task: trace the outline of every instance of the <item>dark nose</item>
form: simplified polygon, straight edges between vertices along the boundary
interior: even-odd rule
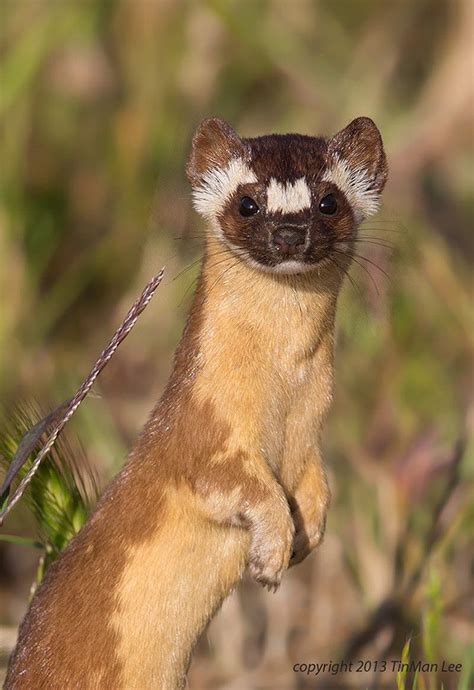
[[[273,236],[273,242],[278,252],[282,254],[293,255],[299,251],[299,247],[305,244],[306,234],[305,229],[283,228],[276,231]]]

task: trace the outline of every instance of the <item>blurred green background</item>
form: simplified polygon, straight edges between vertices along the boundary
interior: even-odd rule
[[[470,687],[468,666],[473,665],[474,479],[472,358],[473,166],[474,1],[466,0],[224,0],[194,1],[1,0],[0,59],[1,206],[0,211],[0,393],[3,406],[29,397],[51,406],[71,395],[147,280],[166,263],[166,279],[134,330],[100,378],[72,426],[105,481],[116,472],[165,383],[198,272],[199,243],[192,239],[202,227],[191,206],[184,166],[193,130],[202,117],[219,114],[245,136],[274,132],[332,134],[358,115],[372,116],[383,133],[391,173],[380,214],[362,226],[366,241],[339,303],[336,399],[325,440],[333,500],[325,542],[317,553],[288,574],[277,596],[248,581],[229,599],[201,641],[190,672],[191,687],[236,689],[396,687],[396,673],[309,676],[291,671],[294,663],[347,659],[399,659],[410,636],[412,658],[463,663],[464,675],[424,673],[417,680],[419,689]],[[0,542],[0,647],[4,664],[25,609],[37,559],[34,549]],[[31,536],[33,527],[26,509],[18,507],[4,526],[8,533]]]

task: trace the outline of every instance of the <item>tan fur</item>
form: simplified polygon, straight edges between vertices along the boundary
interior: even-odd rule
[[[117,606],[112,616],[112,625],[117,630],[119,642],[117,654],[124,662],[120,687],[139,690],[181,687],[184,683],[184,671],[188,666],[190,653],[195,643],[196,633],[204,628],[210,615],[215,611],[241,576],[245,566],[248,538],[246,530],[235,528],[230,530],[203,518],[192,492],[183,488],[168,490],[166,501],[166,522],[146,547],[131,547],[126,565],[117,584]],[[173,594],[179,580],[179,605]],[[196,544],[205,544],[205,550],[196,549]]]
[[[201,426],[215,418],[222,431],[213,433],[217,441],[192,489],[171,476],[173,455],[192,443],[184,436],[169,445],[170,455],[165,458],[151,449],[154,415],[129,462],[102,502],[96,515],[60,559],[61,581],[50,571],[21,630],[19,646],[10,670],[7,688],[29,688],[33,677],[36,687],[64,687],[65,675],[56,666],[57,654],[38,646],[38,660],[29,645],[40,628],[55,639],[54,626],[60,624],[65,654],[70,625],[74,620],[74,601],[67,605],[63,621],[60,616],[64,589],[73,576],[72,590],[79,588],[74,597],[90,597],[96,604],[88,612],[89,635],[111,640],[108,653],[117,659],[108,670],[84,662],[82,688],[101,688],[108,677],[114,688],[181,688],[194,643],[216,609],[238,582],[247,563],[250,538],[246,525],[254,519],[260,526],[254,533],[255,575],[266,580],[285,569],[292,549],[293,526],[286,498],[296,492],[310,466],[319,467],[319,455],[313,444],[328,409],[332,388],[332,351],[336,282],[333,274],[323,271],[317,284],[305,277],[281,276],[276,279],[244,265],[229,254],[226,264],[208,257],[204,270],[207,289],[196,296],[199,315],[198,370],[187,385],[188,424]],[[86,554],[93,548],[95,531],[103,525],[104,537],[114,519],[126,533],[116,548],[103,545],[98,557],[108,575],[102,585],[110,588],[103,606],[94,572],[81,571],[78,541],[88,543]],[[307,523],[300,519],[300,531],[309,528],[321,538],[328,490],[322,481],[320,511]],[[136,534],[133,515],[159,503],[159,513]],[[73,673],[82,661],[59,656],[62,667]],[[40,655],[49,657],[48,680],[41,684]],[[31,626],[40,607],[46,620],[34,630]],[[127,514],[119,513],[121,494],[127,494]],[[239,526],[233,519],[242,504],[246,507]],[[312,536],[298,537],[305,553]],[[315,504],[313,491],[321,488],[312,484],[308,510]],[[131,474],[139,455],[141,471]],[[213,240],[209,240],[208,256],[214,256]],[[239,333],[238,347],[229,335]],[[295,281],[304,281],[295,291]],[[25,668],[25,685],[20,674]],[[42,600],[48,596],[52,606]]]
[[[210,464],[227,464],[238,451],[245,453],[245,473],[265,484],[273,482],[268,464],[280,479],[286,495],[296,492],[295,506],[298,510],[302,551],[306,553],[321,539],[328,499],[327,486],[314,442],[331,401],[332,383],[332,332],[335,304],[333,276],[323,290],[314,290],[308,281],[308,292],[292,293],[289,279],[282,280],[276,289],[269,277],[239,263],[229,256],[227,265],[209,260],[206,269],[206,280],[219,282],[208,292],[200,340],[201,369],[190,392],[198,405],[210,401],[224,423],[233,427],[224,449],[218,449]],[[173,655],[181,669],[186,667],[189,651],[195,641],[195,631],[203,628],[210,615],[238,581],[244,567],[249,543],[248,532],[216,526],[214,521],[224,522],[234,514],[244,491],[267,518],[265,542],[271,549],[280,518],[273,501],[281,496],[271,496],[265,501],[245,487],[231,489],[216,482],[217,488],[208,494],[201,507],[195,495],[182,488],[166,501],[166,528],[156,535],[156,543],[134,550],[123,573],[118,588],[120,605],[113,617],[120,638],[119,655],[127,661],[123,687],[150,688],[159,680],[163,687],[173,687],[182,676],[165,678],[156,674]],[[180,579],[180,626],[176,626],[172,636],[161,637],[160,621],[175,617],[176,602],[169,596],[178,575]],[[146,595],[150,573],[156,573],[162,563],[167,565],[153,592],[158,606],[153,610]],[[143,639],[143,619],[158,632],[151,640]],[[192,545],[205,542],[208,561],[198,551],[194,562]],[[305,478],[308,496],[302,501],[296,490]],[[233,332],[241,333],[238,349],[227,335]],[[184,560],[187,577],[174,571]],[[202,519],[202,512],[213,518],[213,523]],[[280,319],[282,309],[289,310],[286,318]],[[296,335],[288,340],[288,332]],[[249,300],[254,308],[248,311]],[[174,665],[169,672],[176,674]]]
[[[203,266],[190,315],[175,357],[175,366],[166,389],[134,447],[124,468],[108,487],[91,519],[48,571],[21,626],[6,682],[7,690],[44,689],[176,690],[183,687],[192,650],[201,632],[240,579],[245,567],[258,582],[275,589],[288,565],[298,563],[321,541],[330,496],[320,453],[320,433],[332,399],[335,310],[342,277],[351,257],[340,256],[337,269],[332,261],[321,260],[310,272],[284,275],[257,269],[217,235],[209,232]],[[195,185],[210,166],[225,165],[229,155],[248,155],[247,147],[225,123],[213,120],[203,124],[195,137],[187,174]],[[339,224],[343,231],[351,217],[343,205]],[[239,222],[231,207],[230,218],[237,228]]]

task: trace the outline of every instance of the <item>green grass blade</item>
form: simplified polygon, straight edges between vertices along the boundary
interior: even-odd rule
[[[11,543],[19,545],[30,546],[37,548],[43,549],[45,547],[42,543],[30,538],[14,535],[4,534],[0,534],[0,541],[5,542]]]

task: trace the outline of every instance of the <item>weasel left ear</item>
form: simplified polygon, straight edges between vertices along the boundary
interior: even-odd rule
[[[381,135],[375,123],[369,117],[358,117],[328,141],[328,152],[330,157],[336,157],[345,162],[353,173],[363,175],[366,179],[368,187],[367,191],[380,194],[385,186],[388,174],[388,168]]]
[[[232,127],[226,122],[219,118],[210,118],[202,121],[198,127],[193,137],[191,151],[186,168],[188,178],[192,186],[198,185],[206,172],[214,168],[225,168],[232,158],[241,157],[246,163],[249,156],[248,150],[244,143]]]

